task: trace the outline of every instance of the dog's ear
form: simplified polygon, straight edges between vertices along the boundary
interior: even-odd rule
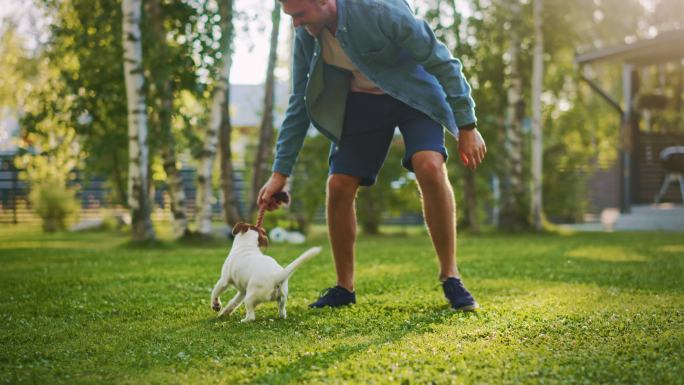
[[[258,240],[258,244],[260,248],[267,248],[269,243],[268,240],[268,238],[266,234],[264,229],[258,229],[257,231],[259,234]]]
[[[233,229],[232,234],[235,236],[239,234],[244,233],[249,230],[249,225],[243,222],[240,222],[235,225]]]

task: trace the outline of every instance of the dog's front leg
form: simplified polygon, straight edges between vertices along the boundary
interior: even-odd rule
[[[219,317],[223,316],[224,315],[229,315],[241,304],[245,297],[245,294],[242,292],[238,292],[229,302],[220,312],[218,316]]]
[[[217,312],[221,310],[221,304],[219,298],[221,294],[225,292],[225,291],[229,285],[228,279],[222,276],[218,281],[212,291],[211,298],[211,305],[213,310]]]

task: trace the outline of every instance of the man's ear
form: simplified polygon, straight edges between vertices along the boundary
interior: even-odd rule
[[[233,229],[232,234],[235,236],[239,234],[244,233],[249,230],[249,225],[243,222],[240,222],[235,225]]]

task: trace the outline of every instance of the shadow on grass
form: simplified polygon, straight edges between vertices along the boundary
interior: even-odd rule
[[[294,326],[304,335],[315,336],[319,339],[342,337],[351,341],[370,337],[371,340],[347,344],[341,343],[326,351],[303,355],[296,350],[302,346],[296,346],[286,364],[271,368],[272,371],[251,379],[250,384],[279,384],[288,383],[296,379],[306,378],[308,371],[325,369],[341,363],[355,355],[376,347],[397,342],[408,335],[422,335],[433,331],[432,326],[444,324],[449,319],[455,317],[465,318],[478,317],[478,313],[454,313],[442,307],[423,308],[423,312],[413,314],[407,318],[397,319],[392,322],[382,321],[379,329],[369,330],[369,324],[380,321],[366,305],[362,309],[328,309],[314,310],[299,308],[295,309],[299,315],[292,319],[275,321],[276,324],[263,320],[245,324],[238,324],[240,318],[234,314],[230,317],[204,320],[200,323],[212,327],[226,323],[234,322],[243,342],[272,340],[273,334],[285,333]],[[354,310],[355,314],[337,314],[341,311],[346,313]],[[353,323],[344,317],[354,317]],[[388,309],[389,312],[397,309]]]

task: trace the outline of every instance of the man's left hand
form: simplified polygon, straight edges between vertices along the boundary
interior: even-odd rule
[[[483,160],[487,151],[484,140],[478,130],[476,128],[471,130],[461,130],[459,133],[458,148],[461,159],[465,166],[474,171]]]

